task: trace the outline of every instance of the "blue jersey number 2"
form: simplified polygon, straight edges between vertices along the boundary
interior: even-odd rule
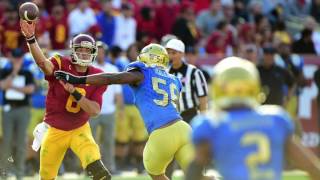
[[[264,134],[260,132],[253,132],[249,133],[246,133],[241,139],[241,143],[243,147],[246,147],[254,145],[257,147],[257,151],[249,154],[246,159],[246,164],[249,169],[250,173],[250,179],[254,180],[263,178],[270,179],[274,179],[274,172],[271,170],[259,170],[258,166],[261,165],[269,163],[271,158],[270,142],[267,136]]]

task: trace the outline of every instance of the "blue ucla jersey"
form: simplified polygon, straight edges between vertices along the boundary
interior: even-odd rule
[[[200,115],[194,119],[192,123],[193,129],[192,140],[196,144],[206,141],[210,143],[213,160],[219,173],[223,176],[224,180],[278,180],[282,179],[283,153],[285,144],[287,139],[294,132],[294,125],[285,112],[279,106],[262,106],[256,109],[244,109],[232,110],[228,112],[224,112]]]
[[[140,84],[136,86],[131,86],[133,90],[135,97],[135,104],[139,110],[140,113],[143,118],[146,127],[149,134],[154,130],[177,119],[181,119],[180,115],[176,108],[175,100],[178,100],[182,86],[180,81],[174,76],[170,74],[163,69],[155,67],[150,67],[141,62],[137,61],[128,65],[127,70],[137,69],[142,72],[144,76],[144,80]]]

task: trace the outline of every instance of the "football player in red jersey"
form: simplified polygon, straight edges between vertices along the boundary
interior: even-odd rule
[[[46,102],[46,113],[44,119],[44,123],[49,126],[42,139],[40,155],[40,175],[42,180],[55,179],[64,156],[67,149],[71,148],[76,155],[80,158],[82,166],[87,172],[89,176],[95,180],[106,179],[111,179],[111,175],[102,163],[99,148],[92,135],[88,121],[90,116],[95,116],[99,114],[102,101],[102,95],[106,89],[106,86],[81,85],[75,85],[56,80],[53,75],[56,70],[62,70],[67,71],[73,74],[82,75],[101,73],[102,71],[90,65],[97,55],[97,49],[95,41],[91,36],[83,34],[79,34],[72,39],[71,44],[72,52],[70,57],[65,57],[57,55],[47,59],[43,54],[35,38],[35,22],[29,23],[22,20],[20,22],[21,30],[25,37],[30,51],[37,65],[45,74],[45,79],[49,82],[49,87]]]

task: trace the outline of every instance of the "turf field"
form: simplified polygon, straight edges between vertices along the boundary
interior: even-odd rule
[[[290,172],[285,172],[284,175],[284,179],[282,180],[309,180],[309,179],[304,172],[298,171],[292,171]],[[147,176],[138,176],[136,177],[118,177],[112,178],[115,180],[150,180],[151,178]],[[177,175],[172,179],[175,180],[183,180],[183,176],[181,175]]]
[[[115,176],[111,179],[116,180],[151,180],[151,178],[146,175],[140,175],[140,176],[133,173],[126,173],[122,175]],[[283,178],[284,176],[283,180],[309,180],[309,179],[304,172],[298,171],[291,171],[289,172],[285,172]],[[91,180],[88,178],[83,176],[79,176],[70,174],[71,175],[65,175],[64,177],[60,177],[56,179],[58,180]],[[178,174],[174,176],[173,180],[183,180],[183,175],[182,177],[181,173],[176,173]],[[23,179],[25,180],[38,180],[38,177],[36,176],[34,177],[29,177]],[[11,179],[12,178],[8,179],[11,180]]]

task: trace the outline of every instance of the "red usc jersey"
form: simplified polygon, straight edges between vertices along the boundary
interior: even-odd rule
[[[25,49],[27,48],[26,45],[24,38],[20,30],[20,28],[19,21],[13,24],[9,24],[6,20],[5,22],[1,23],[0,28],[0,38],[1,48],[1,52],[6,56],[14,49],[19,47]]]
[[[69,31],[67,17],[63,17],[60,20],[55,18],[56,17],[51,17],[50,20],[50,26],[49,30],[50,38],[53,50],[54,49],[65,49],[66,47],[66,42],[68,38]]]
[[[45,77],[49,84],[48,93],[46,99],[46,112],[44,120],[48,124],[53,127],[62,130],[70,130],[75,129],[81,126],[86,123],[89,119],[89,115],[84,111],[80,107],[76,102],[72,95],[64,89],[56,78],[52,75]],[[59,70],[59,69],[79,76],[88,75],[94,74],[103,72],[99,69],[91,66],[88,67],[88,71],[85,73],[80,73],[76,71],[74,64],[72,64],[70,59],[66,57],[55,56],[50,59],[54,66],[54,71]],[[91,100],[96,101],[101,107],[102,101],[102,96],[105,90],[106,90],[106,86],[102,86],[84,85],[75,85],[78,91],[87,98]]]

